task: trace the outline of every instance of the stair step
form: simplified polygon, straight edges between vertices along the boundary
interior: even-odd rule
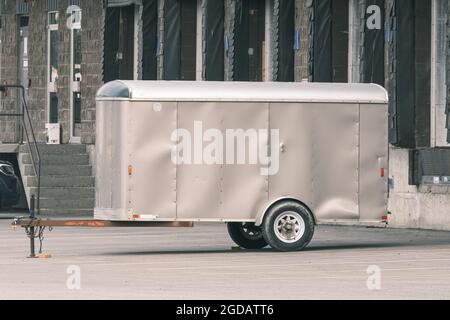
[[[94,215],[94,210],[92,209],[69,209],[65,208],[67,209],[40,209],[39,215],[59,216],[72,215],[79,217],[77,216],[93,217]]]
[[[44,165],[41,169],[41,176],[91,176],[91,166],[87,165]],[[24,174],[26,176],[35,176],[34,168],[32,165],[25,165]]]
[[[51,188],[55,188],[60,187],[60,188],[73,187],[94,187],[95,183],[94,177],[85,177],[55,176],[42,176],[41,179],[41,187]],[[29,177],[27,181],[27,187],[37,187],[37,177]]]
[[[45,186],[41,188],[41,198],[65,199],[71,200],[75,200],[81,198],[95,198],[95,188],[91,187],[77,187],[55,188],[49,188]],[[30,194],[37,195],[37,188],[30,188]]]
[[[90,163],[86,145],[53,145],[39,144],[38,146],[41,157],[41,171],[40,210],[40,215],[56,216],[70,216],[93,217],[95,202],[95,179],[92,175],[92,168]],[[19,148],[21,155],[23,173],[25,186],[31,195],[37,195],[37,178],[35,174],[28,145],[24,145]]]
[[[42,155],[50,155],[73,154],[81,154],[86,153],[86,146],[84,145],[66,145],[68,144],[60,145],[56,145],[38,144],[39,153]],[[29,153],[29,149],[28,145],[22,145],[19,149],[20,154],[21,153]],[[34,150],[34,148],[32,145],[32,150]]]
[[[41,155],[41,161],[43,166],[48,165],[89,165],[89,156],[86,154],[79,154],[67,155],[64,154],[60,155]],[[22,162],[26,165],[32,165],[32,160],[30,154],[24,154]]]
[[[41,198],[40,203],[40,207],[46,209],[64,209],[68,208],[75,209],[90,209],[94,208],[95,204],[95,199],[92,198],[88,199],[77,199],[73,200],[65,199],[61,200],[49,198]]]

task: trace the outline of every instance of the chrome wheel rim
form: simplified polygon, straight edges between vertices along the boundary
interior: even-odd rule
[[[302,238],[305,233],[306,227],[304,220],[299,213],[289,211],[281,214],[278,216],[274,223],[274,230],[276,235],[278,239],[286,243],[294,243],[298,241]]]

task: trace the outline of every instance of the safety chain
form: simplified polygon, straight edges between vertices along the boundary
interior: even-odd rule
[[[31,226],[26,226],[25,228],[24,226],[26,234],[30,238],[39,239],[40,245],[39,250],[39,254],[42,254],[43,243],[44,239],[44,233],[47,227],[45,226],[35,227],[34,234],[32,234],[31,230]],[[49,232],[51,232],[53,231],[53,227],[48,227]]]

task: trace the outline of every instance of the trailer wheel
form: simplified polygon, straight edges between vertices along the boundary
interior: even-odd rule
[[[257,227],[253,224],[245,223],[228,223],[227,225],[229,234],[232,240],[240,247],[246,249],[253,250],[265,248],[268,244],[264,238],[261,228]]]
[[[314,219],[308,208],[301,204],[293,201],[288,201],[277,204],[267,212],[263,225],[263,234],[267,243],[274,249],[285,252],[290,252],[303,250],[311,241],[314,233]]]

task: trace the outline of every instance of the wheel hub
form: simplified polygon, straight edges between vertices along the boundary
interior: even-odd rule
[[[302,217],[298,213],[294,212],[287,212],[280,215],[275,221],[274,226],[275,232],[278,238],[284,242],[289,243],[293,243],[299,240],[303,237],[306,228],[305,223]]]

